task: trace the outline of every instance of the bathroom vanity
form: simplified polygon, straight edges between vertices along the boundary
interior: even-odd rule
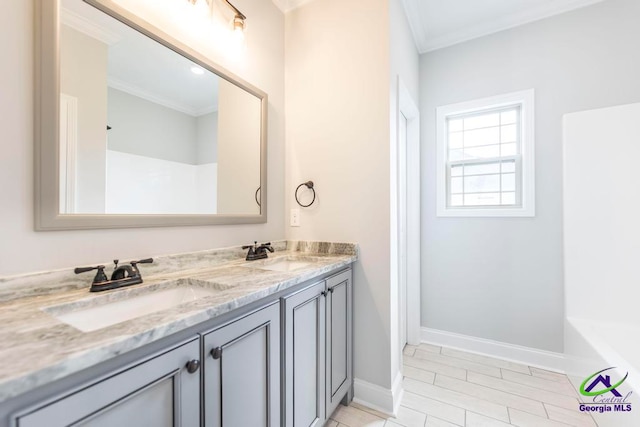
[[[278,242],[275,256],[259,261],[244,261],[239,248],[160,258],[148,270],[143,284],[95,295],[88,292],[88,286],[81,287],[77,277],[58,284],[59,289],[43,291],[43,276],[32,279],[40,283],[27,290],[22,282],[22,295],[0,306],[0,318],[15,316],[16,331],[3,333],[3,362],[0,373],[0,425],[25,427],[89,426],[321,426],[341,401],[350,402],[353,389],[352,354],[352,283],[351,264],[358,258],[356,245]],[[86,320],[87,332],[74,325],[68,314],[97,313],[95,309],[113,308],[114,322],[123,314],[122,304],[137,300],[146,301],[149,295],[175,295],[197,289],[204,293],[173,306],[117,323],[110,321],[96,329]]]

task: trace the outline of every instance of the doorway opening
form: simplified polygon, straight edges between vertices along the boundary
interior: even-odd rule
[[[397,225],[398,247],[397,255],[398,275],[398,303],[399,351],[401,352],[406,344],[417,345],[420,341],[420,181],[420,156],[419,111],[403,82],[399,77],[398,82],[398,118],[397,199]]]

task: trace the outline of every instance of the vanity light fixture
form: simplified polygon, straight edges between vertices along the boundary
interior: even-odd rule
[[[244,37],[244,33],[246,16],[242,13],[228,0],[223,0],[233,11],[235,15],[233,19],[233,31],[235,36],[241,39],[245,38]],[[204,9],[208,10],[209,15],[211,15],[214,0],[186,0],[191,4],[200,9]]]

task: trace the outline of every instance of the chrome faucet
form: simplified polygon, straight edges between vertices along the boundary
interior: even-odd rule
[[[270,242],[261,244],[259,247],[256,240],[253,245],[242,246],[242,249],[249,249],[246,258],[247,262],[248,261],[263,259],[268,258],[267,250],[273,254],[274,250],[272,246]]]
[[[118,266],[119,260],[114,260],[114,270],[109,280],[104,272],[105,266],[101,265],[93,267],[83,267],[74,269],[75,274],[79,274],[87,271],[97,270],[96,274],[91,285],[90,292],[96,292],[108,290],[138,284],[143,282],[140,272],[138,268],[138,264],[150,263],[154,262],[152,258],[135,261],[131,261],[129,265],[124,265]]]

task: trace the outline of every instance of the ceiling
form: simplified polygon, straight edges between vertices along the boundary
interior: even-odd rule
[[[156,95],[156,101],[194,115],[212,111],[217,103],[217,78],[213,75],[200,76],[200,81],[194,80],[194,74],[184,72],[190,69],[189,61],[176,55],[152,41],[87,5],[82,0],[62,0],[63,8],[72,13],[93,22],[109,46],[109,68],[110,85],[140,96],[145,93]],[[424,53],[456,44],[596,3],[605,0],[402,0],[419,53]],[[272,0],[282,11],[287,12],[315,0]],[[204,80],[208,80],[204,91],[202,85]],[[112,59],[117,59],[118,66],[114,66]],[[138,59],[145,58],[145,62]]]
[[[68,26],[108,45],[108,86],[195,117],[217,110],[218,92],[218,76],[206,70],[202,75],[195,75],[191,70],[196,64],[80,0],[62,0],[61,23]]]
[[[600,2],[606,0],[402,0],[419,53],[424,53],[442,48],[501,31]],[[272,0],[285,13],[312,1],[325,1],[323,0]]]
[[[420,53],[424,53],[518,26],[599,2],[604,0],[402,0],[416,44]]]
[[[304,4],[315,0],[272,0],[275,5],[283,12],[288,12],[294,9],[303,5]]]

